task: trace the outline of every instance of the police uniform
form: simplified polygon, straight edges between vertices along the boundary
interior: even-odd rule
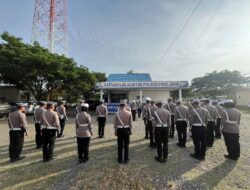
[[[82,111],[76,115],[75,125],[76,127],[77,146],[78,150],[78,154],[79,162],[86,162],[89,158],[89,147],[90,141],[92,134],[91,120],[91,116],[85,111]],[[89,107],[89,105],[85,103],[84,103],[80,106],[87,108]]]
[[[42,101],[40,103],[40,107],[35,110],[34,113],[35,126],[36,136],[35,134],[36,147],[37,149],[42,147],[42,142],[41,127],[40,123],[42,114],[42,113],[47,110],[44,107],[46,106],[46,102]]]
[[[223,113],[224,108],[219,105],[218,106],[218,102],[213,102],[214,107],[215,105],[216,111],[216,116],[217,116],[215,124],[215,137],[217,138],[221,138],[221,130],[220,132],[221,124],[221,117]]]
[[[132,127],[132,117],[131,112],[127,111],[124,106],[124,108],[120,108],[118,112],[115,115],[114,119],[114,123],[115,135],[117,136],[118,150],[118,157],[117,159],[119,163],[122,163],[124,160],[124,163],[127,163],[129,160],[129,146],[130,138]],[[122,106],[124,105],[125,107],[125,102],[123,101],[121,101],[120,105]],[[123,156],[123,149],[124,151],[124,159]]]
[[[209,100],[208,99],[204,99],[204,103],[203,107],[208,113],[208,117],[207,130],[207,134],[206,139],[207,145],[208,147],[212,147],[214,142],[214,138],[215,124],[217,118],[216,109],[215,107],[209,104]]]
[[[59,131],[60,133],[60,126],[59,117],[57,113],[51,109],[47,109],[49,110],[43,112],[41,119],[41,124],[43,143],[43,158],[44,162],[48,161],[52,159],[53,159],[53,153],[55,142],[56,136],[56,132]],[[47,106],[56,105],[53,103],[48,101]]]
[[[208,120],[208,111],[207,111],[199,106],[199,102],[195,100],[193,101],[193,105],[197,104],[197,107],[194,107],[190,114],[190,124],[192,133],[192,137],[195,148],[195,154],[191,154],[191,156],[195,158],[200,160],[204,160],[205,159],[206,147],[206,128]]]
[[[156,160],[160,162],[166,162],[168,155],[168,138],[169,128],[171,124],[171,116],[170,112],[163,108],[161,102],[157,102],[158,109],[155,112],[154,110],[155,126],[154,132],[155,130],[155,139],[156,143],[157,151],[158,156],[155,157]]]
[[[100,138],[104,137],[105,127],[106,121],[108,116],[108,112],[107,108],[103,103],[103,102],[98,106],[97,106],[96,110],[98,125],[98,134]]]
[[[227,147],[228,155],[225,155],[225,158],[226,157],[233,160],[237,160],[240,156],[240,152],[239,133],[239,129],[241,117],[241,113],[236,109],[235,110],[233,102],[229,100],[230,101],[225,101],[225,110],[223,111],[222,118],[222,131],[221,129],[224,138],[226,147]]]
[[[60,123],[60,127],[61,129],[59,135],[58,133],[58,138],[62,137],[63,135],[64,130],[65,126],[65,122],[67,118],[66,111],[66,109],[64,105],[64,102],[62,102],[62,103],[58,108],[57,106],[56,110],[58,114]]]
[[[143,105],[140,101],[137,106],[138,116],[139,119],[141,116]]]
[[[147,117],[148,115],[147,120],[147,126],[149,131],[150,145],[151,148],[155,148],[156,144],[155,143],[154,131],[153,131],[155,123],[154,114],[154,113],[157,109],[157,108],[154,103],[154,101],[151,101],[151,105],[149,106],[147,112],[148,110]]]
[[[9,130],[10,128],[9,134],[10,138],[9,153],[10,161],[13,162],[20,160],[24,158],[24,156],[20,156],[21,152],[22,152],[24,140],[24,133],[26,132],[27,128],[27,122],[25,113],[21,112],[21,110],[18,110],[14,112],[9,114],[8,120]],[[18,106],[22,107],[25,105],[23,104],[18,104]]]
[[[78,100],[79,102],[79,103],[76,107],[76,114],[80,113],[81,112],[81,108],[82,106],[81,105],[86,101],[84,100],[80,100],[82,99]]]
[[[137,105],[135,101],[132,101],[131,106],[130,104],[131,110],[133,121],[137,120],[136,119]]]
[[[175,126],[175,116],[174,112],[176,105],[176,104],[170,101],[169,102],[165,104],[165,109],[169,111],[171,115],[171,125],[169,135],[170,138],[174,138]]]
[[[150,102],[151,100],[148,96],[146,99],[146,103],[143,107],[142,114],[142,119],[144,120],[145,130],[145,138],[148,139],[149,137],[149,131],[147,123],[148,119],[148,111],[147,111],[150,105]]]
[[[176,144],[181,147],[185,147],[186,146],[187,134],[187,129],[189,117],[189,111],[188,107],[187,107],[183,105],[179,102],[180,105],[176,106],[175,109],[174,114],[175,112],[175,118],[176,128],[177,130],[179,143]]]

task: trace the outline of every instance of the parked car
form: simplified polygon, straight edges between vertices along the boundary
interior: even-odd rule
[[[5,116],[9,116],[8,115],[10,112],[10,105],[6,102],[0,102],[0,118]]]

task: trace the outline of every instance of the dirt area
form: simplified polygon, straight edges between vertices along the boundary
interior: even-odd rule
[[[164,164],[157,163],[154,159],[157,150],[149,148],[149,141],[143,139],[144,135],[144,126],[141,120],[134,122],[133,135],[131,136],[130,151],[130,160],[129,164],[121,165],[116,162],[117,154],[117,146],[112,124],[113,117],[110,116],[106,130],[106,134],[104,139],[97,138],[97,129],[96,120],[93,116],[94,128],[94,135],[91,141],[90,150],[90,161],[84,164],[79,164],[77,157],[74,121],[72,117],[66,122],[65,137],[56,140],[55,151],[56,159],[48,163],[41,162],[42,154],[41,150],[35,149],[34,134],[34,124],[31,117],[29,117],[29,135],[25,140],[23,154],[27,157],[23,160],[16,163],[9,163],[8,154],[8,145],[9,141],[7,120],[0,120],[0,189],[110,189],[188,189],[192,190],[197,189],[250,189],[250,130],[249,126],[250,114],[242,110],[241,139],[240,137],[241,149],[241,157],[237,162],[224,159],[223,155],[226,154],[226,150],[223,139],[216,140],[214,147],[207,151],[206,161],[202,162],[193,159],[188,155],[193,152],[193,142],[189,139],[187,144],[187,148],[180,148],[176,146],[177,136],[169,141],[169,155],[168,162]]]

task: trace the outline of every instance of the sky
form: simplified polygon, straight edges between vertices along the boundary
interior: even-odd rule
[[[238,70],[245,74],[250,74],[250,0],[214,0],[68,0],[67,5],[68,23],[68,56],[74,58],[79,65],[83,65],[87,67],[92,71],[111,73],[124,73],[129,70],[132,70],[139,73],[150,73],[153,80],[161,81],[174,80],[186,80],[190,81],[194,78],[216,70],[218,71],[226,69],[231,70]],[[33,17],[35,4],[35,0],[0,0],[0,33],[7,31],[15,36],[23,38],[24,43],[31,43]]]

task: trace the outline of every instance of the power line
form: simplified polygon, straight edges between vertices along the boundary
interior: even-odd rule
[[[199,0],[195,7],[194,8],[191,13],[188,17],[186,21],[181,28],[177,33],[173,40],[169,45],[165,51],[163,53],[158,62],[154,65],[153,70],[155,70],[159,65],[165,56],[168,54],[172,47],[178,39],[186,26],[190,20],[191,18],[194,14],[200,5],[202,1],[203,0]]]

